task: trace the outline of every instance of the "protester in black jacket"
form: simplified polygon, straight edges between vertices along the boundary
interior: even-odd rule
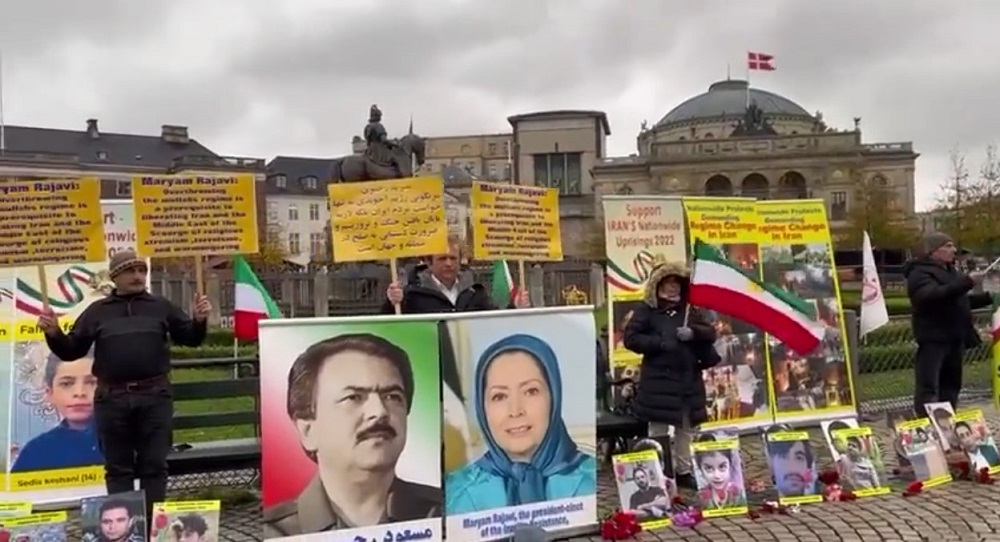
[[[924,236],[918,251],[919,256],[905,264],[903,269],[912,310],[911,320],[914,338],[918,346],[915,362],[915,383],[914,406],[916,416],[926,416],[925,404],[935,402],[948,402],[956,407],[962,386],[962,366],[964,350],[979,345],[981,340],[973,324],[972,310],[989,306],[993,302],[989,293],[970,294],[978,277],[968,275],[955,270],[956,245],[948,235],[934,232]]]
[[[109,275],[116,286],[111,295],[92,303],[78,316],[69,333],[64,333],[52,308],[41,313],[38,323],[53,354],[64,361],[78,360],[93,347],[94,361],[92,372],[98,381],[94,399],[95,418],[98,441],[105,460],[105,478],[108,494],[132,491],[136,477],[145,491],[148,517],[153,503],[164,502],[167,488],[167,458],[172,442],[173,399],[169,378],[171,343],[197,348],[203,341],[207,331],[206,319],[211,309],[207,296],[195,295],[193,318],[167,300],[147,292],[147,264],[132,251],[126,250],[113,255],[109,263]]]
[[[689,278],[685,263],[666,263],[653,270],[646,285],[644,303],[636,309],[624,333],[624,344],[627,349],[642,355],[640,380],[634,408],[637,415],[649,424],[650,437],[665,436],[671,425],[674,429],[676,466],[675,471],[678,486],[692,488],[694,483],[690,445],[698,426],[708,420],[705,385],[702,376],[702,371],[719,363],[721,359],[714,347],[716,333],[700,311],[687,305]]]

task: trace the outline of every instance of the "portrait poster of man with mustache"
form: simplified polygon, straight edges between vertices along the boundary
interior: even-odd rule
[[[280,325],[261,324],[260,335],[262,406],[262,501],[264,509],[264,540],[334,531],[339,535],[381,539],[389,532],[418,534],[417,539],[440,539],[442,502],[440,458],[441,436],[441,389],[437,321],[388,321],[395,316],[290,323],[285,321]]]

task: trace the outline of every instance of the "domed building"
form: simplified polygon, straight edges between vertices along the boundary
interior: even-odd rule
[[[812,114],[792,100],[768,91],[750,87],[744,80],[723,80],[710,85],[707,91],[678,104],[651,127],[644,123],[637,137],[637,155],[597,159],[592,171],[595,194],[657,194],[739,196],[767,199],[819,198],[827,201],[829,218],[834,229],[844,225],[861,179],[891,188],[896,206],[908,216],[915,215],[914,164],[918,155],[913,151],[911,142],[863,143],[859,117],[851,130],[837,130],[826,126],[820,112]]]

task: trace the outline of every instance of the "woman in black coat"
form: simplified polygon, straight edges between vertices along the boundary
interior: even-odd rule
[[[706,394],[702,371],[719,363],[721,359],[714,347],[716,332],[712,325],[706,321],[700,311],[687,305],[689,282],[689,272],[685,263],[667,262],[653,270],[645,288],[644,304],[637,308],[624,333],[625,348],[642,355],[641,378],[634,406],[636,414],[650,425],[650,436],[667,436],[670,426],[674,426],[676,467],[675,474],[679,487],[693,487],[690,442],[699,425],[707,421]]]

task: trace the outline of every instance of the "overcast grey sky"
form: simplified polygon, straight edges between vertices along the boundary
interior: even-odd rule
[[[912,141],[922,156],[917,163],[918,207],[930,206],[940,183],[948,176],[948,151],[957,145],[967,153],[970,169],[978,170],[985,145],[1000,138],[1000,55],[1000,0],[971,0],[949,3],[932,0],[327,0],[87,0],[0,0],[0,47],[4,61],[3,88],[7,124],[83,129],[85,118],[97,117],[104,131],[157,133],[161,124],[187,124],[192,135],[219,153],[270,158],[276,155],[332,156],[349,152],[351,135],[361,133],[370,103],[381,105],[390,134],[403,133],[412,113],[416,131],[428,136],[507,131],[509,114],[556,108],[602,109],[608,113],[613,131],[609,144],[611,154],[633,153],[641,120],[655,122],[677,104],[726,76],[727,62],[741,78],[747,49],[775,54],[779,71],[754,76],[753,85],[787,96],[810,111],[822,111],[828,124],[848,129],[859,115],[866,142]]]

